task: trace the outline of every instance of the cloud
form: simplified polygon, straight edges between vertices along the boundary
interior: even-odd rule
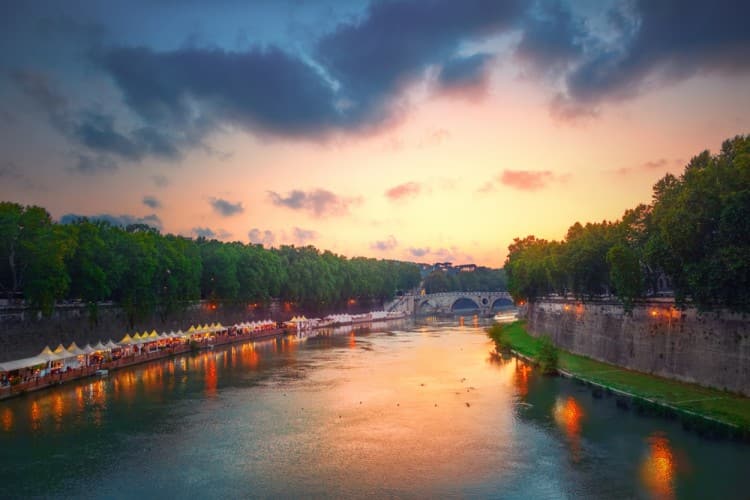
[[[524,20],[521,38],[515,50],[515,55],[535,74],[543,76],[552,76],[567,69],[570,65],[581,58],[583,54],[585,41],[588,37],[585,24],[580,20],[575,18],[571,12],[562,1],[537,2],[527,14]]]
[[[524,2],[517,0],[498,2],[491,0],[433,0],[429,2],[404,0],[372,3],[358,19],[347,19],[330,32],[318,37],[306,55],[272,45],[237,51],[192,46],[166,51],[146,47],[112,46],[92,50],[94,65],[108,74],[122,93],[127,106],[154,130],[179,130],[199,139],[225,124],[233,124],[260,135],[318,138],[332,131],[352,133],[378,126],[397,115],[402,108],[399,102],[404,86],[423,77],[426,70],[434,66],[443,66],[443,82],[447,87],[479,78],[482,56],[456,56],[466,42],[499,31],[511,29],[523,12]],[[180,147],[191,144],[185,140]]]
[[[579,64],[565,76],[565,97],[573,102],[594,108],[599,102],[630,98],[655,85],[661,86],[685,79],[699,73],[733,74],[750,70],[750,34],[745,21],[750,15],[750,3],[725,0],[706,2],[699,0],[671,0],[656,2],[648,0],[637,0],[631,3],[617,3],[608,13],[610,28],[619,35],[609,43],[598,38],[586,44],[586,50]]]
[[[148,48],[117,47],[98,53],[94,61],[110,75],[123,93],[127,104],[147,123],[159,123],[199,131],[201,122],[213,128],[219,123],[232,123],[256,131],[287,136],[297,136],[314,133],[335,123],[338,119],[332,88],[321,78],[317,70],[295,55],[289,54],[276,47],[256,48],[243,52],[232,52],[214,48],[200,48],[192,47],[166,52],[155,51]],[[199,105],[200,116],[195,116],[195,104]]]
[[[532,191],[540,189],[546,186],[549,182],[555,178],[554,174],[550,171],[535,171],[513,170],[504,170],[500,177],[500,182],[507,186],[522,190]]]
[[[390,235],[386,240],[381,240],[371,243],[370,248],[374,250],[381,251],[389,251],[395,249],[398,245],[398,243],[394,236]]]
[[[60,224],[69,224],[83,218],[93,221],[102,221],[107,222],[115,226],[124,227],[135,224],[144,224],[152,227],[156,229],[161,230],[163,226],[161,219],[156,214],[152,214],[141,217],[130,215],[122,215],[102,214],[86,216],[72,213],[68,213],[60,217]]]
[[[191,229],[191,233],[198,237],[202,237],[208,239],[215,239],[224,240],[230,238],[233,234],[223,229],[219,229],[215,231],[208,227],[195,227]]]
[[[365,15],[353,22],[341,25],[332,33],[322,38],[314,54],[315,58],[340,86],[338,96],[348,103],[348,119],[365,120],[376,123],[387,119],[393,110],[395,96],[401,91],[404,85],[421,77],[427,68],[434,65],[443,65],[455,57],[463,42],[495,32],[511,28],[523,11],[524,2],[516,1],[471,0],[459,2],[448,0],[434,0],[430,1],[406,0],[407,1],[375,2],[370,4]]]
[[[200,238],[201,237],[208,239],[212,239],[216,237],[216,233],[211,229],[207,227],[194,227],[190,232]]]
[[[245,212],[241,202],[232,203],[224,199],[218,198],[211,198],[209,202],[215,211],[224,217],[229,217]]]
[[[639,165],[628,167],[623,167],[609,171],[616,174],[623,175],[627,175],[639,171],[653,171],[658,170],[667,171],[673,168],[680,168],[684,165],[684,160],[680,158],[671,159],[663,158],[659,158],[659,159],[647,161]]]
[[[147,195],[148,196],[144,196],[142,201],[144,205],[145,205],[152,209],[157,209],[162,207],[162,204],[160,200],[153,196]]]
[[[300,210],[309,212],[316,217],[329,216],[339,216],[348,214],[351,206],[355,205],[361,202],[361,198],[351,198],[343,197],[324,189],[317,189],[309,191],[295,190],[288,192],[285,196],[273,191],[268,191],[268,195],[272,204],[294,210]]]
[[[422,185],[416,182],[408,182],[396,186],[387,190],[385,194],[390,200],[395,201],[403,200],[403,199],[416,197],[422,189]]]
[[[151,176],[151,179],[156,187],[161,188],[163,188],[169,185],[169,181],[167,177],[163,175],[159,174]]]
[[[410,247],[408,250],[411,255],[418,258],[424,257],[426,255],[430,253],[430,249],[429,247],[421,248]]]
[[[293,227],[293,238],[296,243],[302,245],[306,244],[311,241],[316,239],[318,237],[318,233],[314,230],[304,229],[297,227]]]
[[[464,57],[455,57],[447,61],[442,67],[438,75],[438,81],[441,87],[445,90],[478,90],[483,91],[487,83],[489,64],[492,58],[491,54],[478,53],[473,55]]]
[[[77,152],[78,161],[72,170],[87,174],[116,169],[117,165],[116,159],[139,162],[148,155],[170,159],[179,158],[180,154],[178,148],[173,139],[148,126],[136,129],[126,134],[115,129],[115,117],[92,109],[76,111],[72,109],[68,99],[54,86],[46,74],[29,70],[15,71],[11,77],[24,94],[32,100],[47,116],[52,127],[79,146],[83,146],[83,151]]]
[[[254,228],[248,232],[248,237],[250,242],[254,244],[261,244],[266,247],[273,247],[276,241],[276,236],[272,231],[268,230],[261,231],[260,229]]]

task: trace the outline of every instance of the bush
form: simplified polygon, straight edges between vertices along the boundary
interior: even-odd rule
[[[549,336],[544,335],[539,338],[539,347],[538,362],[543,374],[556,374],[558,366],[558,350]]]
[[[485,330],[488,335],[494,342],[498,353],[502,351],[511,348],[509,344],[503,337],[503,326],[498,324],[494,324]]]
[[[191,340],[189,346],[190,344],[190,350],[193,352],[195,352],[199,351],[201,346],[200,346],[199,342],[195,341],[196,340]]]

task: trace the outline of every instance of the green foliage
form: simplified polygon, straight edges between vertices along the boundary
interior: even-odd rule
[[[123,228],[83,218],[67,225],[55,224],[44,208],[2,202],[0,206],[0,292],[11,298],[22,298],[45,313],[51,312],[56,300],[80,300],[87,304],[92,324],[96,321],[98,303],[110,300],[120,304],[126,312],[131,326],[139,319],[155,311],[164,317],[200,298],[227,303],[263,303],[274,297],[309,305],[334,305],[352,299],[390,298],[399,290],[414,289],[420,282],[420,269],[413,263],[362,258],[350,259],[311,247],[282,246],[278,249],[265,249],[261,246],[163,235],[149,226],[138,224]]]
[[[503,326],[496,323],[489,327],[485,330],[488,335],[493,341],[495,343],[496,351],[499,352],[509,349],[511,346],[510,344],[503,334],[504,330]]]
[[[606,259],[609,266],[610,280],[615,292],[622,301],[625,308],[628,311],[632,310],[633,301],[642,295],[643,288],[641,272],[641,267],[638,256],[633,250],[626,246],[621,244],[616,244],[611,247],[607,253]]]
[[[440,270],[436,270],[430,273],[424,280],[424,288],[427,293],[434,293],[458,291],[504,291],[507,289],[505,273],[503,269],[492,269],[480,266],[471,272],[459,272],[451,274]]]
[[[657,289],[656,281],[663,273],[670,278],[678,304],[691,303],[704,310],[726,307],[733,311],[750,312],[750,137],[739,136],[725,142],[717,156],[705,151],[691,160],[680,177],[668,174],[653,185],[653,203],[626,211],[620,221],[571,226],[562,242],[550,242],[530,236],[513,240],[505,265],[509,290],[516,300],[531,300],[552,293],[563,295],[572,294],[582,300],[613,292],[629,309],[638,298]]]
[[[542,335],[539,339],[539,349],[537,359],[540,368],[543,374],[557,374],[559,355],[558,349],[555,345],[550,337],[546,335]]]

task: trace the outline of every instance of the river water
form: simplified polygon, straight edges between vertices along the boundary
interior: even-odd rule
[[[341,329],[310,338],[290,337],[224,347],[118,371],[103,379],[91,379],[0,403],[0,497],[75,496],[114,498],[241,498],[253,496],[576,498],[748,498],[750,494],[750,446],[726,441],[709,441],[682,430],[678,422],[641,416],[617,408],[612,398],[594,399],[588,389],[565,379],[543,377],[516,359],[498,360],[490,356],[492,345],[476,322],[459,321],[393,322],[373,328]]]

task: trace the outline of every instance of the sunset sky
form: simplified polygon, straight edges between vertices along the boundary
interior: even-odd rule
[[[400,1],[164,1],[56,1],[2,2],[0,12],[0,200],[45,206],[57,220],[67,221],[75,215],[104,216],[124,222],[143,221],[171,233],[274,245],[310,244],[339,253],[425,262],[444,261],[501,266],[512,237],[530,234],[559,240],[572,223],[618,218],[625,209],[650,200],[652,184],[667,172],[679,173],[689,158],[704,149],[717,150],[723,139],[750,132],[750,3],[737,1],[645,0],[639,2],[448,0]]]

